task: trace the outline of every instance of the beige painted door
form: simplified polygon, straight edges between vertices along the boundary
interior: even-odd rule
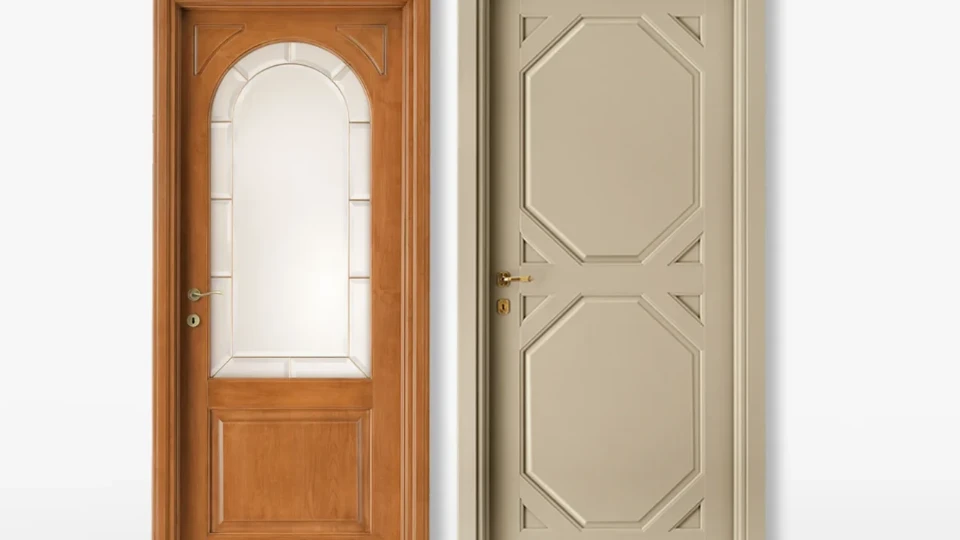
[[[491,66],[491,256],[493,269],[533,279],[492,288],[491,307],[501,298],[511,302],[509,314],[491,313],[491,539],[641,539],[694,538],[714,540],[733,539],[733,191],[732,0],[500,0],[493,3]]]

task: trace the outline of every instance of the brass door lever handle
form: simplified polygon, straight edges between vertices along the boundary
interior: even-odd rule
[[[204,293],[202,293],[198,288],[193,288],[188,291],[187,296],[189,300],[195,302],[201,299],[201,298],[216,294],[217,295],[222,295],[221,291],[216,290]]]
[[[508,287],[512,281],[522,282],[529,282],[533,281],[532,276],[513,276],[508,272],[500,272],[497,276],[497,287]]]

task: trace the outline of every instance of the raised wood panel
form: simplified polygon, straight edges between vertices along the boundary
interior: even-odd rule
[[[211,409],[240,409],[244,408],[261,409],[275,408],[280,409],[302,408],[307,409],[321,408],[340,409],[370,409],[373,404],[373,383],[368,380],[285,380],[263,379],[211,379],[209,383],[208,404]]]
[[[211,417],[212,481],[211,511],[213,532],[325,533],[366,531],[370,528],[370,433],[369,410],[214,410]]]
[[[375,66],[380,74],[386,73],[387,65],[386,47],[387,37],[387,27],[384,25],[342,25],[338,27],[338,31],[347,36],[370,60]]]
[[[196,25],[193,30],[194,34],[195,47],[194,52],[194,74],[198,74],[202,72],[212,55],[225,43],[230,39],[243,30],[243,25],[221,24],[212,24],[210,25]]]

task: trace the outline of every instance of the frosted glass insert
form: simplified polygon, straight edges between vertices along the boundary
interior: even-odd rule
[[[221,369],[232,357],[232,324],[231,326],[232,308],[231,302],[232,292],[230,278],[212,278],[210,284],[210,290],[222,291],[222,295],[212,295],[208,297],[210,304],[210,319],[216,323],[211,325],[210,336],[210,358],[211,370],[215,373]]]
[[[350,201],[350,277],[370,277],[371,271],[370,249],[371,241],[371,210],[369,201]]]
[[[235,114],[234,227],[234,346],[237,356],[347,356],[347,319],[348,226],[348,120],[339,92],[327,77],[312,69],[297,65],[280,65],[262,73],[250,81],[237,102]]]
[[[235,69],[230,69],[221,82],[213,101],[212,108],[212,121],[217,122],[225,122],[230,121],[235,100],[248,80]]]
[[[350,198],[356,200],[368,200],[370,196],[371,154],[371,135],[369,123],[351,123],[350,128]]]
[[[336,55],[315,46],[302,43],[277,43],[252,51],[228,71],[212,101],[210,138],[211,164],[210,287],[224,294],[206,297],[210,304],[210,372],[213,377],[312,377],[345,378],[368,377],[372,375],[371,341],[371,143],[369,104],[360,79]]]
[[[256,74],[270,67],[282,64],[287,63],[286,54],[287,44],[281,43],[268,45],[255,50],[246,55],[235,65],[235,69],[245,76],[245,78],[250,79]]]
[[[212,277],[229,277],[231,273],[232,259],[231,253],[232,247],[231,200],[212,200],[211,204],[210,265]]]
[[[363,378],[367,376],[364,372],[360,370],[356,364],[348,358],[299,358],[292,359],[290,369],[290,377],[297,378]]]
[[[342,91],[349,109],[350,121],[355,122],[370,122],[370,117],[369,104],[364,90],[357,76],[350,70],[345,70],[335,76],[338,85]]]
[[[314,68],[322,73],[332,79],[344,69],[348,69],[340,59],[328,51],[314,46],[305,44],[291,43],[289,49],[289,57],[292,62]],[[363,96],[364,101],[367,98]]]
[[[371,370],[370,346],[371,340],[371,283],[369,279],[350,279],[350,327],[351,331],[350,338],[351,358],[365,373],[370,374]]]
[[[290,361],[285,358],[234,358],[220,370],[217,375],[220,377],[241,378],[284,378],[288,376],[289,372],[288,368]]]
[[[210,177],[211,193],[211,199],[229,199],[232,195],[232,150],[233,146],[232,135],[232,125],[228,123],[213,123],[211,127],[211,173]]]

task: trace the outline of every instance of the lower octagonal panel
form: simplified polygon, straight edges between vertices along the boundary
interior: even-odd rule
[[[699,468],[699,352],[673,328],[666,326],[650,305],[640,298],[584,298],[558,319],[523,352],[522,414],[523,434],[522,463],[524,476],[581,528],[640,527],[645,517],[695,476]]]

